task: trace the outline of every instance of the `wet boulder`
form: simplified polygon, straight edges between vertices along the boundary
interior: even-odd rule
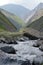
[[[23,42],[29,40],[29,38],[24,36],[20,37],[17,37],[17,40]]]
[[[30,61],[28,59],[27,61],[23,61],[21,65],[31,65]]]
[[[14,40],[14,44],[18,44],[16,40]]]
[[[1,42],[6,43],[6,41],[5,40],[1,40]]]
[[[6,64],[11,63],[9,64],[13,63],[12,64],[18,61],[17,60],[17,59],[12,58],[8,57],[6,59],[5,57],[4,63]]]
[[[0,49],[6,53],[12,54],[16,54],[16,50],[11,46],[3,46],[5,47],[1,47]]]
[[[5,43],[6,43],[6,42],[5,38],[0,38],[0,43],[3,43],[1,42]]]
[[[42,52],[43,50],[43,43],[39,48]]]
[[[10,44],[19,44],[15,41],[17,40],[9,40],[5,43]]]
[[[39,47],[42,43],[43,41],[39,39],[38,39],[36,43],[32,45],[35,47]]]
[[[25,38],[19,38],[18,40],[22,42],[26,41],[23,39]]]
[[[30,39],[27,37],[23,37],[25,38],[23,39],[28,41]]]
[[[3,43],[1,41],[0,39],[0,43]]]
[[[34,46],[32,47],[39,47],[40,45],[36,43],[32,45]]]
[[[43,64],[43,56],[38,56],[34,58],[32,65],[39,65]]]
[[[7,54],[0,50],[0,65],[9,65],[7,64],[12,65],[14,65],[12,64],[18,61],[12,56],[7,55]]]

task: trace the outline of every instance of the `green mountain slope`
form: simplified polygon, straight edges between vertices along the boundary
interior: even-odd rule
[[[10,21],[17,29],[18,30],[25,25],[23,20],[22,20],[18,17],[17,16],[6,11],[2,9],[1,10],[1,11]]]
[[[21,29],[19,28],[21,28],[25,25],[23,21],[18,17],[17,16],[10,13],[2,9],[0,9],[0,30],[6,30],[10,31],[14,31],[18,30],[17,31]]]
[[[8,18],[0,11],[0,31],[6,30],[7,31],[15,31],[16,29],[16,27],[8,20],[10,19],[6,19]]]
[[[30,27],[41,32],[43,32],[43,16],[33,22],[29,25],[26,27]]]

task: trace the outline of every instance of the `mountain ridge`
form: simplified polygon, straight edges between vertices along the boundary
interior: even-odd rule
[[[18,16],[22,19],[25,20],[25,19],[28,14],[29,12],[30,14],[30,10],[20,5],[10,4],[2,6],[1,7],[1,8],[7,10],[7,11],[12,13]]]
[[[27,25],[31,24],[32,22],[40,18],[40,17],[43,16],[43,6],[42,5],[43,5],[43,3],[42,4],[40,3],[36,8],[32,10],[32,14],[27,18]],[[41,6],[42,6],[42,7]],[[30,18],[29,18],[30,17]]]

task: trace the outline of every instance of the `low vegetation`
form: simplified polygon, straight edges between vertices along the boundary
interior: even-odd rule
[[[0,32],[0,37],[11,38],[15,38],[19,36],[23,36],[23,32],[19,31],[21,32],[14,32],[2,31],[4,32]]]

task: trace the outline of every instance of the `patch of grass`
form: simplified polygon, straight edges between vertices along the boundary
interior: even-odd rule
[[[0,37],[10,38],[15,37],[22,36],[23,34],[23,32],[14,32],[2,31],[4,32],[0,32]]]
[[[0,30],[6,30],[5,26],[0,24]]]

